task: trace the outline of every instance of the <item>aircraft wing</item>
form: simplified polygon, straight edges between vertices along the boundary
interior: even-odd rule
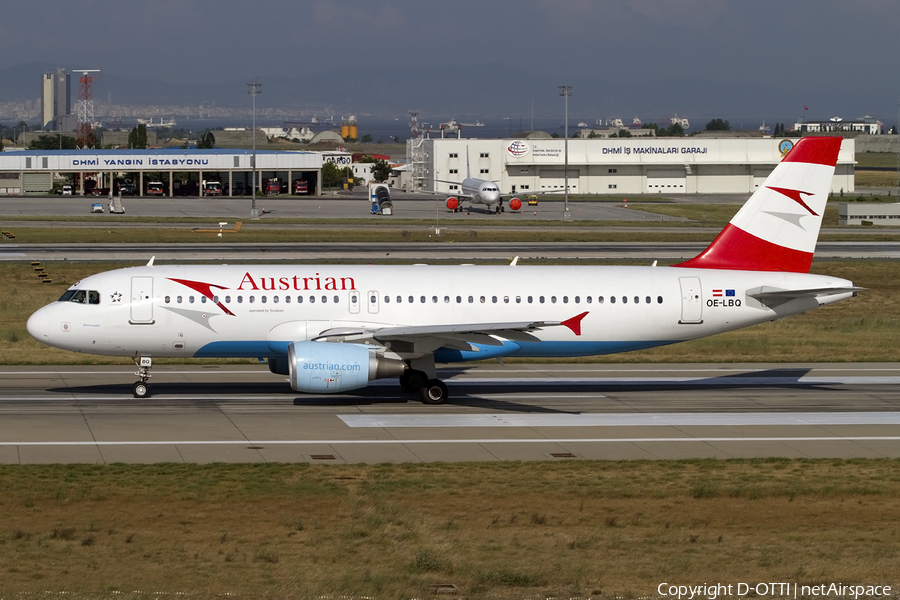
[[[564,193],[565,189],[563,186],[558,188],[542,189],[538,191],[524,190],[514,193],[501,193],[501,198],[505,199],[509,199],[513,197],[520,197],[532,194],[553,194]],[[418,190],[417,193],[428,193],[438,195],[451,195],[463,198],[469,198],[472,196],[465,194],[457,194],[450,192],[443,192],[435,191],[431,192],[424,190]],[[435,182],[462,185],[462,182],[456,181],[435,179]]]
[[[377,328],[335,328],[324,331],[312,341],[352,342],[361,343],[369,342],[398,349],[398,344],[413,352],[431,352],[442,347],[459,350],[476,350],[474,344],[497,346],[504,345],[497,337],[516,342],[532,343],[541,341],[530,333],[548,327],[565,326],[580,336],[580,323],[586,312],[565,321],[532,321],[436,325],[414,326],[388,326]]]
[[[416,193],[424,193],[439,196],[453,196],[462,199],[471,199],[472,195],[462,193],[462,182],[446,180],[435,180],[436,182],[452,184],[458,185],[460,188],[457,193],[453,192],[420,190],[416,190]]]

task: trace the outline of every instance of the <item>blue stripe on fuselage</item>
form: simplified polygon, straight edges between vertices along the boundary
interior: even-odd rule
[[[439,362],[461,362],[500,357],[531,357],[538,358],[591,356],[618,353],[645,349],[675,343],[677,341],[619,341],[613,342],[595,341],[575,342],[547,341],[536,343],[521,343],[505,342],[502,347],[473,344],[480,350],[476,352],[440,349],[435,352],[435,360]]]
[[[663,341],[592,341],[576,342],[547,341],[535,343],[517,343],[506,341],[500,346],[473,344],[479,351],[464,351],[442,348],[435,351],[435,361],[440,362],[461,362],[502,357],[573,357],[609,354],[639,350],[675,343],[681,340],[667,340]],[[193,355],[197,358],[245,358],[286,356],[289,342],[270,342],[260,340],[256,341],[223,341],[210,343],[202,347]]]

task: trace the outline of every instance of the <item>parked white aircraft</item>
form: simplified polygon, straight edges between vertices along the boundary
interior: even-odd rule
[[[793,315],[851,297],[860,289],[846,279],[808,274],[841,142],[839,138],[804,138],[791,151],[707,249],[691,260],[671,267],[643,266],[494,266],[227,265],[143,266],[104,272],[77,282],[57,301],[36,311],[27,323],[29,333],[44,344],[78,352],[133,357],[140,367],[132,390],[136,397],[147,396],[152,357],[265,357],[272,372],[289,376],[292,389],[302,392],[341,392],[365,387],[371,379],[398,377],[404,390],[418,392],[425,403],[442,403],[448,396],[446,385],[436,378],[435,362],[462,361],[501,357],[568,357],[623,352],[703,337]]]
[[[445,180],[437,180],[438,182],[456,185],[461,189],[461,193],[447,197],[446,207],[454,212],[465,210],[462,204],[465,200],[471,204],[481,204],[487,207],[488,212],[493,211],[497,214],[504,212],[503,197],[498,184],[494,181],[471,177],[469,162],[468,149],[466,150],[467,170],[466,177],[462,182]],[[519,210],[522,204],[519,198],[512,196],[509,201],[511,210]]]

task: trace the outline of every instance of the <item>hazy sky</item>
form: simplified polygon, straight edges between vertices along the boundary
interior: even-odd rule
[[[896,106],[900,72],[900,2],[894,0],[517,0],[433,2],[418,0],[146,0],[138,3],[131,0],[34,0],[4,3],[0,31],[5,50],[0,55],[0,69],[30,62],[48,62],[72,68],[98,68],[119,76],[156,78],[179,83],[214,83],[295,76],[332,69],[434,71],[446,65],[476,65],[489,62],[513,66],[535,75],[555,75],[562,80],[586,75],[629,84],[682,77],[748,85],[763,81],[769,87],[786,89],[814,82],[821,86],[858,86],[862,94],[878,94],[885,106]]]

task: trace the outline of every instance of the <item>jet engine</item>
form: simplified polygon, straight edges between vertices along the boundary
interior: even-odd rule
[[[449,197],[446,202],[447,208],[455,212],[459,210],[460,205],[459,200],[455,197]]]
[[[361,344],[301,341],[289,343],[287,359],[291,386],[295,391],[318,393],[337,393],[366,387],[370,380],[388,377],[398,377],[406,370],[406,364],[401,360],[379,356],[377,348]]]
[[[516,211],[520,209],[522,205],[521,201],[518,197],[514,197],[510,199],[509,203],[510,209]]]

